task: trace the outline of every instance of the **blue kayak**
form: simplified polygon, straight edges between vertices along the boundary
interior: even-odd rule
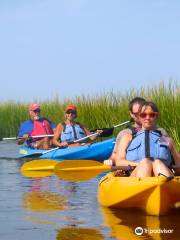
[[[101,161],[108,158],[111,154],[113,150],[115,143],[115,138],[113,138],[100,142],[94,143],[81,146],[74,147],[60,148],[56,148],[49,150],[39,150],[31,149],[27,147],[22,147],[19,152],[22,158],[23,157],[32,158],[37,157],[43,159],[53,159],[57,160],[72,159],[90,159],[97,160]]]

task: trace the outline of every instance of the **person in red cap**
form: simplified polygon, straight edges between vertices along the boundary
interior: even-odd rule
[[[75,120],[77,117],[77,108],[75,105],[71,104],[65,108],[65,121],[61,123],[58,124],[55,131],[53,140],[52,141],[54,145],[61,147],[73,146],[77,146],[81,145],[83,141],[79,143],[74,143],[72,144],[73,141],[86,137],[86,136],[91,134],[89,130],[83,125],[80,123],[75,121]],[[94,140],[99,135],[94,136],[90,137],[90,140]],[[97,130],[97,133],[101,134],[102,130]],[[87,142],[87,140],[83,142]],[[67,144],[70,143],[71,141],[71,144]]]
[[[52,139],[49,138],[49,135],[53,135],[54,134],[55,124],[53,123],[49,120],[40,116],[40,112],[41,110],[40,105],[36,103],[33,103],[29,105],[28,109],[30,117],[30,119],[22,123],[19,130],[17,144],[22,144],[26,141],[27,146],[33,149],[48,149],[51,147],[52,143]]]

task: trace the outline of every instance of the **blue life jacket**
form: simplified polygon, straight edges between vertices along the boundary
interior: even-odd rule
[[[170,151],[164,138],[159,131],[149,131],[148,140],[149,143],[148,156],[147,155],[147,145],[145,142],[145,131],[138,131],[130,143],[126,151],[126,159],[132,161],[138,162],[142,161],[145,157],[150,157],[152,160],[155,159],[159,159],[163,161],[167,166],[170,166],[172,162],[171,155]]]
[[[79,123],[76,123],[73,125],[63,123],[61,124],[65,127],[64,128],[62,132],[60,138],[61,142],[65,142],[65,141],[69,142],[82,138],[86,136],[86,134],[84,130]]]

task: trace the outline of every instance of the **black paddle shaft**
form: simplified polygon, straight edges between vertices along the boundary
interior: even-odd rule
[[[150,141],[149,134],[149,130],[145,130],[145,158],[151,158],[150,153]]]

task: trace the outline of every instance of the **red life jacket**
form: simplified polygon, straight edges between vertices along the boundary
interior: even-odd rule
[[[40,121],[38,120],[33,122],[34,126],[34,127],[30,134],[31,136],[46,135],[53,134],[53,131],[51,127],[49,122],[45,119],[42,120],[44,121]],[[33,138],[33,141],[36,141],[42,139],[40,138]]]

